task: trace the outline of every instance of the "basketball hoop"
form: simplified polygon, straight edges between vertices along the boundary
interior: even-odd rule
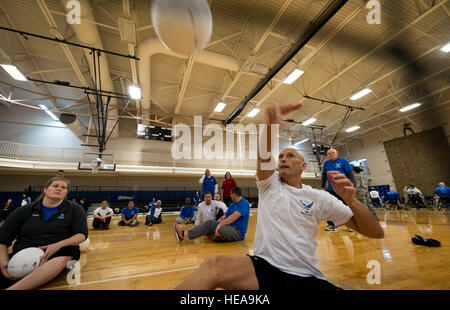
[[[92,174],[97,174],[100,169],[102,165],[102,160],[98,158],[94,160],[92,160],[91,165],[92,171],[91,169]]]

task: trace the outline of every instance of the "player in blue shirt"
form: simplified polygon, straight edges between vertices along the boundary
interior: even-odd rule
[[[130,200],[127,207],[122,209],[122,220],[117,224],[120,226],[127,226],[136,227],[139,223],[137,219],[139,211],[139,209],[135,206],[134,201]]]
[[[394,204],[398,206],[399,207],[401,207],[400,202],[401,198],[399,194],[391,187],[390,189],[383,198],[384,198],[384,201],[388,204]]]
[[[202,184],[202,194],[201,192],[202,198],[206,192],[210,192],[212,194],[218,192],[218,184],[215,178],[216,177],[211,176],[210,170],[206,168],[205,173],[201,178],[200,177],[199,183]]]
[[[440,202],[446,201],[447,203],[450,199],[450,187],[446,186],[444,182],[439,182],[438,186],[435,191],[434,202],[435,200],[435,206],[439,208],[440,204]]]
[[[250,205],[248,201],[242,197],[242,193],[240,187],[232,187],[231,197],[233,201],[227,211],[226,214],[217,221],[209,220],[189,230],[184,230],[175,223],[173,224],[174,232],[178,242],[182,242],[184,240],[194,239],[208,234],[212,236],[212,241],[219,242],[240,241],[245,239],[245,235],[247,231],[248,223],[249,219]]]
[[[185,201],[185,205],[181,207],[180,216],[176,220],[177,223],[182,224],[189,224],[194,223],[195,219],[194,214],[194,208],[191,203],[191,199],[190,198],[186,198]]]
[[[330,194],[334,196],[340,200],[345,204],[344,200],[333,190],[331,183],[328,179],[327,174],[328,171],[337,171],[344,174],[347,178],[351,180],[353,184],[355,184],[355,180],[353,172],[353,169],[350,164],[346,159],[340,158],[338,152],[334,149],[328,149],[327,155],[329,159],[324,164],[322,175],[322,182],[321,186],[322,190],[327,190]],[[327,221],[328,225],[325,229],[328,231],[333,231],[338,230],[332,221]],[[328,187],[326,188],[324,187],[328,180]]]

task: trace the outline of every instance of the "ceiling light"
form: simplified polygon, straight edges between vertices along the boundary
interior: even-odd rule
[[[9,73],[15,80],[26,81],[27,81],[26,77],[20,72],[16,66],[12,65],[2,64],[3,69]]]
[[[214,112],[222,112],[226,105],[225,103],[221,102],[219,102],[216,107],[215,106]]]
[[[307,126],[317,121],[317,119],[313,118],[311,118],[302,123],[303,126]]]
[[[130,85],[128,89],[129,94],[132,99],[141,99],[141,91],[139,87],[134,85]]]
[[[45,105],[41,104],[38,105],[50,116],[50,117],[56,121],[59,121],[58,117],[55,116]]]
[[[260,109],[256,108],[255,108],[249,112],[247,116],[248,117],[253,117],[260,112]]]
[[[450,52],[450,42],[446,44],[441,48],[441,52],[442,51],[446,53]]]
[[[295,143],[295,144],[292,145],[295,146],[303,143],[309,140],[308,138],[305,139],[300,141]]]
[[[283,82],[285,84],[291,84],[301,76],[304,72],[304,71],[298,69],[294,69],[286,78]]]
[[[415,108],[421,105],[421,103],[415,103],[410,105],[409,105],[400,109],[399,111],[401,112],[405,112]]]
[[[367,88],[364,89],[356,93],[349,99],[354,100],[355,100],[359,99],[364,96],[372,92],[373,91]]]
[[[351,127],[345,130],[347,132],[352,132],[357,130],[361,127],[359,126],[355,126]]]

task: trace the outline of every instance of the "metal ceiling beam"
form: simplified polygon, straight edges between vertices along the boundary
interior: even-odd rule
[[[175,115],[177,115],[180,113],[182,105],[185,92],[186,91],[189,79],[195,63],[196,54],[194,51],[190,56],[187,62],[187,66],[186,66],[181,85],[175,109]]]
[[[305,46],[316,33],[325,25],[328,20],[336,14],[347,1],[347,0],[335,0],[329,2],[323,10],[319,14],[309,25],[292,47],[280,59],[273,67],[262,81],[252,90],[248,96],[246,96],[242,102],[224,122],[225,125],[229,123],[240,114],[250,100],[255,97],[274,76],[299,52],[301,48]]]

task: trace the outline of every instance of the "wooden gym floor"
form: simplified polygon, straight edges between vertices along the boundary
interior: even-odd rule
[[[385,238],[381,240],[368,239],[355,232],[347,232],[346,227],[340,227],[337,232],[324,231],[325,223],[321,223],[318,236],[318,256],[321,269],[331,282],[345,289],[450,289],[450,227],[449,218],[450,212],[425,210],[395,211],[378,210],[378,216],[385,231]],[[114,217],[109,231],[96,231],[90,228],[90,245],[88,251],[81,254],[81,281],[79,285],[69,285],[66,281],[66,271],[42,289],[109,290],[119,289],[128,290],[153,290],[168,289],[199,266],[205,258],[214,255],[243,254],[252,253],[253,242],[257,219],[257,210],[251,212],[246,241],[222,244],[214,243],[205,237],[185,242],[181,246],[176,242],[172,229],[172,224],[177,215],[163,215],[163,223],[148,227],[143,224],[144,216],[139,217],[141,224],[137,227],[117,227],[119,217]],[[366,265],[371,260],[378,260],[381,266],[381,284],[367,284],[366,277],[369,271]],[[416,234],[441,241],[443,247],[431,248],[415,245],[410,240]],[[88,218],[88,223],[91,228],[92,218]]]

